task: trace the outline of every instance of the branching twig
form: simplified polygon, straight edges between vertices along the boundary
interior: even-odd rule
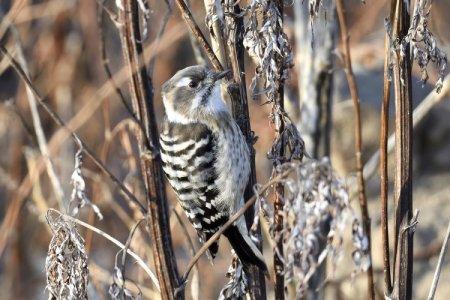
[[[129,235],[125,244],[125,246],[119,251],[122,251],[121,270],[123,278],[125,278],[125,272],[126,258],[126,254],[130,247],[132,240],[133,237],[136,230],[142,222],[146,220],[145,218],[141,218],[132,228],[130,231]],[[125,282],[125,280],[122,284],[122,288],[124,288]],[[158,285],[158,289],[159,291],[159,287]]]
[[[349,37],[346,23],[343,0],[336,0],[336,6],[340,28],[341,39],[344,57],[345,71],[350,91],[351,97],[353,101],[355,113],[355,142],[356,162],[358,185],[359,201],[362,215],[364,232],[368,240],[368,253],[371,263],[368,269],[368,287],[370,300],[375,298],[375,291],[373,277],[373,273],[371,253],[371,244],[370,219],[368,211],[366,195],[365,194],[365,185],[363,176],[362,153],[361,155],[362,144],[361,121],[360,106],[360,102],[358,94],[357,87],[352,68],[349,45]]]
[[[212,65],[216,71],[223,71],[224,69],[205,37],[196,23],[191,13],[184,0],[175,0],[181,12],[183,17],[190,29],[192,33],[196,38],[205,51]]]
[[[37,101],[31,89],[26,85],[26,92],[32,118],[34,130],[39,149],[44,159],[45,164],[48,175],[54,191],[57,202],[61,209],[65,209],[63,201],[64,195],[63,190],[61,184],[57,175],[53,164],[50,158],[46,139],[37,107]],[[24,55],[21,43],[19,34],[17,30],[13,24],[9,24],[9,27],[14,36],[16,40],[16,45],[18,60],[26,76],[30,77],[29,71],[27,65]]]
[[[131,106],[126,100],[124,95],[120,88],[116,83],[113,77],[109,64],[109,60],[107,56],[106,47],[106,38],[103,27],[104,25],[104,10],[105,8],[103,4],[98,2],[97,7],[98,12],[97,21],[99,31],[100,41],[100,49],[102,60],[102,64],[105,72],[108,78],[118,97],[130,115],[136,120],[137,119],[134,114]]]
[[[119,189],[120,191],[124,193],[128,200],[132,202],[137,205],[143,215],[147,214],[147,210],[131,192],[124,186],[122,182],[113,175],[95,155],[87,146],[81,138],[77,134],[67,127],[65,123],[47,104],[40,95],[27,76],[23,70],[17,62],[1,44],[0,46],[0,52],[7,57],[10,61],[11,65],[17,73],[22,80],[23,80],[33,93],[37,100],[39,105],[43,108],[58,125],[68,131],[75,142],[80,141],[84,153],[91,158],[91,159],[98,168],[108,176]]]

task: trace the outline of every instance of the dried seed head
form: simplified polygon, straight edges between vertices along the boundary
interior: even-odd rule
[[[431,2],[427,0],[418,0],[415,5],[414,13],[411,24],[406,37],[404,43],[411,43],[411,46],[414,58],[421,70],[421,80],[424,85],[427,81],[429,76],[428,75],[427,68],[430,62],[434,64],[438,70],[439,75],[439,79],[436,84],[436,89],[438,93],[442,87],[442,79],[445,75],[445,71],[447,66],[447,56],[442,50],[437,47],[437,43],[435,38],[429,29],[428,19],[430,14]]]
[[[45,267],[47,276],[47,290],[50,292],[49,299],[87,299],[87,294],[88,278],[89,274],[87,262],[87,257],[84,246],[84,240],[79,234],[74,224],[67,222],[61,217],[54,221],[49,221],[49,225],[51,226],[53,233],[46,259]]]
[[[415,2],[414,11],[410,27],[405,37],[400,40],[391,40],[391,51],[399,51],[400,55],[404,56],[410,51],[412,52],[412,56],[421,70],[421,80],[423,85],[427,82],[429,77],[427,69],[430,63],[434,64],[437,69],[439,77],[435,85],[436,92],[440,92],[447,67],[447,57],[444,51],[438,48],[436,40],[429,28],[429,20],[431,5],[431,1],[427,0],[419,0]],[[385,26],[388,34],[392,34],[392,27],[387,20]]]
[[[256,65],[256,74],[252,82],[252,88],[254,95],[256,92],[256,82],[259,78],[263,80],[264,90],[260,92],[266,94],[270,102],[275,99],[278,89],[288,77],[288,71],[293,65],[293,58],[291,48],[286,35],[283,30],[282,25],[282,16],[274,1],[262,0],[253,0],[250,4],[248,10],[250,12],[249,19],[246,25],[243,44],[250,56],[254,61]],[[262,16],[262,22],[258,22],[258,16]]]
[[[350,205],[347,190],[342,180],[336,176],[327,157],[320,160],[309,160],[305,163],[297,164],[292,163],[283,165],[291,168],[295,168],[296,176],[283,181],[286,192],[282,214],[284,223],[281,234],[272,230],[272,234],[275,241],[282,239],[284,248],[283,259],[286,282],[297,282],[297,294],[301,297],[308,287],[310,279],[323,261],[327,258],[331,260],[333,268],[342,256],[344,248],[343,243],[344,234],[349,222],[353,224],[352,231],[353,243],[356,249],[352,254],[358,271],[367,269],[370,264],[367,253],[368,249],[367,237],[363,233],[360,223],[357,219],[353,210]],[[269,210],[266,214],[272,214]]]

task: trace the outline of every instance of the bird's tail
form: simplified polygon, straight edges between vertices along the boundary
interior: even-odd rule
[[[267,272],[267,267],[264,261],[262,254],[256,246],[251,240],[248,234],[243,234],[235,224],[226,229],[224,234],[228,239],[232,247],[241,261],[244,266],[248,268],[249,266],[254,265],[258,267],[265,272]]]

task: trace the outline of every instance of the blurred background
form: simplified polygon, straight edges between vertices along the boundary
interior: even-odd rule
[[[22,0],[1,0],[0,5],[0,41],[17,59],[23,54],[32,82],[54,111],[81,136],[87,144],[118,178],[124,182],[144,204],[145,200],[137,155],[136,141],[128,112],[114,90],[105,84],[108,79],[104,69],[101,39],[112,74],[118,74],[123,66],[123,61],[114,1],[105,1],[101,30],[98,21],[98,0],[54,0],[44,1]],[[40,153],[34,130],[33,119],[25,87],[5,58],[0,58],[0,209],[1,227],[0,236],[0,299],[47,299],[44,265],[51,234],[45,218],[46,209],[67,207],[72,189],[71,180],[77,147],[49,117],[45,111],[38,109],[51,158],[64,195],[61,199],[56,196],[49,175],[39,167]],[[450,214],[450,98],[447,92],[414,129],[414,207],[420,210],[419,223],[414,238],[414,298],[421,299],[427,295]],[[385,27],[384,20],[388,15],[388,0],[367,0],[365,4],[357,0],[346,1],[352,58],[361,100],[363,121],[363,161],[368,161],[379,147],[380,112],[382,93]],[[161,85],[179,69],[197,63],[188,30],[175,5],[170,14],[164,1],[149,0],[148,36],[142,42],[146,50],[147,62],[153,58],[154,67],[152,76],[155,98],[156,120],[162,119]],[[83,167],[89,198],[99,207],[104,217],[101,222],[89,208],[81,209],[79,218],[97,227],[125,244],[130,229],[141,216],[136,208],[128,204],[117,190],[89,159],[85,157]],[[337,49],[333,64],[331,152],[331,163],[340,175],[351,180],[354,176],[353,108]],[[89,294],[92,299],[107,299],[116,254],[119,249],[107,240],[80,227],[80,233],[85,238],[89,259],[90,283]],[[249,101],[252,128],[259,138],[255,144],[258,182],[263,183],[269,178],[272,166],[266,155],[274,138],[269,119],[270,109],[263,97]],[[364,299],[366,288],[365,275],[350,279],[352,268],[349,255],[344,255],[343,260],[335,270],[328,269],[329,279],[324,287],[328,299]],[[200,261],[197,277],[190,280],[199,283],[201,299],[215,299],[227,280],[225,276],[230,260],[228,243],[222,239],[219,254],[213,267],[204,256]],[[296,40],[298,21],[289,0],[285,9],[285,29],[293,47],[295,65],[286,84],[286,98],[293,120],[297,118],[299,79],[303,76],[296,65],[301,64],[300,47],[311,47],[310,43]],[[367,192],[372,223],[372,251],[376,283],[379,293],[383,284],[380,223],[379,176],[377,171],[367,182]],[[434,0],[429,25],[443,51],[450,54],[450,1]],[[171,221],[174,246],[181,274],[192,256],[179,222],[172,212]],[[429,82],[422,87],[420,70],[413,66],[413,101],[415,107],[433,91],[438,74],[434,67],[429,67]],[[129,261],[126,275],[141,284],[144,298],[156,298],[154,287],[137,265]],[[130,247],[153,267],[146,230],[137,230]],[[446,262],[435,299],[447,299],[450,295],[450,263]],[[205,34],[205,10],[202,1],[191,1],[193,14]],[[247,86],[251,81],[254,71],[251,59],[247,58]],[[123,80],[119,84],[126,100],[130,103],[127,83]],[[186,226],[197,250],[199,245],[192,227]],[[177,209],[174,195],[168,187],[171,208]],[[164,33],[157,38],[165,17],[169,18]],[[393,175],[393,156],[390,156],[389,173]],[[307,2],[297,7],[307,12]],[[272,264],[270,255],[266,254],[267,261]],[[187,224],[187,219],[181,214],[183,223]],[[359,212],[356,200],[354,208]],[[321,47],[319,41],[313,46]]]

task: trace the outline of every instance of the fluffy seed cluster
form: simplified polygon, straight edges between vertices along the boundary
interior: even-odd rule
[[[75,226],[59,217],[57,221],[49,222],[53,233],[46,259],[45,267],[47,276],[47,289],[49,292],[49,299],[87,299],[88,273],[87,256],[85,250],[83,238],[79,234]]]
[[[447,57],[444,51],[438,48],[436,40],[429,28],[429,20],[431,5],[431,1],[425,0],[417,0],[415,4],[412,20],[406,36],[401,40],[391,40],[391,52],[395,51],[399,51],[402,56],[404,56],[411,51],[414,59],[421,70],[421,78],[422,84],[425,84],[429,79],[427,68],[430,63],[434,64],[438,71],[439,77],[435,84],[436,92],[440,92],[443,84],[443,80],[447,66]],[[390,35],[392,32],[392,25],[386,18],[385,24],[386,30]],[[390,69],[392,69],[392,62],[390,65]]]
[[[271,117],[273,123],[277,122],[277,119],[283,119],[284,129],[275,139],[272,145],[270,150],[267,155],[268,159],[272,161],[274,165],[278,166],[285,163],[297,160],[301,162],[305,154],[305,145],[303,140],[298,130],[284,110],[279,107],[278,105],[274,105],[274,108]]]
[[[352,219],[352,239],[355,250],[352,254],[357,270],[367,270],[370,264],[367,253],[368,249],[368,239],[363,233],[362,227],[350,205],[347,190],[344,184],[333,171],[329,159],[324,158],[318,161],[311,160],[296,166],[296,177],[285,180],[285,185],[287,192],[283,209],[284,221],[283,237],[284,251],[283,259],[285,267],[285,274],[287,282],[296,282],[298,295],[303,295],[308,286],[308,282],[319,266],[328,257],[334,267],[343,252],[343,240],[348,221]],[[281,238],[274,236],[275,240]]]
[[[256,74],[252,82],[252,88],[255,95],[256,81],[262,78],[264,90],[259,93],[265,93],[270,101],[273,101],[280,86],[288,77],[289,70],[293,65],[293,58],[291,48],[286,35],[283,31],[282,24],[282,16],[274,1],[264,0],[252,0],[247,10],[249,13],[249,18],[245,28],[243,45],[256,64]],[[258,16],[262,16],[262,22],[259,22]]]
[[[425,84],[428,79],[427,67],[430,63],[434,63],[439,73],[439,78],[436,84],[436,88],[437,92],[440,92],[443,83],[442,83],[447,65],[447,56],[442,50],[437,47],[437,43],[435,38],[429,29],[428,19],[429,19],[431,5],[431,1],[425,0],[417,0],[415,6],[412,21],[406,37],[404,43],[410,43],[414,58],[421,70],[422,76],[422,83]]]

